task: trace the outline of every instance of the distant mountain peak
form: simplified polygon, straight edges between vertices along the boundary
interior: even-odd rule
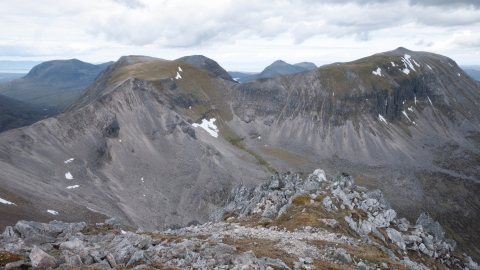
[[[208,75],[213,78],[217,78],[217,77],[222,79],[234,82],[236,82],[228,73],[225,69],[224,69],[215,61],[214,60],[202,55],[193,55],[191,56],[185,56],[177,59],[174,61],[182,61],[190,64],[206,71],[207,71]]]

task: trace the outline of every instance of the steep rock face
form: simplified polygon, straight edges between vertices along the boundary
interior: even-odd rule
[[[69,60],[57,60],[44,62],[32,68],[30,72],[22,78],[9,82],[0,85],[0,94],[8,96],[22,101],[44,106],[56,114],[64,108],[75,101],[81,94],[86,87],[90,85],[105,68],[112,64],[112,62],[96,65],[83,62],[75,59]]]
[[[207,57],[200,55],[194,55],[192,56],[187,56],[174,60],[177,61],[183,61],[204,70],[208,73],[210,77],[215,78],[220,78],[229,81],[235,82],[228,72],[224,69],[215,61]]]

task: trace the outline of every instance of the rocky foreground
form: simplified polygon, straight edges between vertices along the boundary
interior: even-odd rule
[[[234,189],[225,204],[213,213],[209,223],[172,230],[147,232],[140,229],[135,233],[122,230],[121,225],[114,218],[98,224],[52,222],[45,224],[36,222],[20,221],[13,227],[8,227],[0,237],[0,269],[65,268],[121,269],[125,268],[144,269],[455,269],[474,270],[480,268],[469,256],[455,252],[456,241],[445,238],[441,226],[426,213],[421,214],[414,225],[404,218],[399,218],[394,210],[389,207],[379,190],[369,191],[362,187],[356,186],[352,177],[340,172],[336,177],[326,176],[322,170],[317,170],[303,180],[297,175],[285,174],[272,176],[270,180],[250,189],[242,185]]]

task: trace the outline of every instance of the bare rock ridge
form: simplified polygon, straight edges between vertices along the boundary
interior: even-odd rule
[[[83,91],[87,87],[95,81],[100,72],[101,72],[113,62],[110,62],[98,65],[89,64],[76,59],[69,60],[57,60],[44,62],[32,68],[30,72],[21,78],[6,83],[0,84],[0,94],[2,94],[21,101],[43,106],[51,111],[49,116],[57,114],[64,108],[75,101]]]
[[[380,190],[399,216],[414,220],[425,211],[443,226],[447,238],[457,241],[456,250],[466,252],[476,260],[480,257],[480,229],[476,224],[480,221],[479,146],[480,86],[449,58],[435,54],[398,49],[346,63],[338,63],[294,74],[273,77],[240,84],[209,75],[208,71],[183,61],[173,61],[141,56],[125,56],[104,70],[76,101],[59,115],[20,129],[0,133],[0,198],[11,203],[0,203],[0,227],[11,226],[21,219],[44,222],[52,219],[52,215],[67,222],[97,222],[113,216],[127,226],[152,230],[162,230],[207,221],[210,214],[227,198],[232,187],[240,183],[250,188],[276,171],[308,172],[320,166],[330,173],[348,168],[362,186]]]
[[[110,218],[103,223],[90,224],[53,221],[46,223],[19,221],[14,227],[8,226],[0,237],[0,253],[4,259],[0,262],[2,269],[12,269],[16,267],[53,268],[76,267],[102,269],[122,267],[138,269],[150,268],[207,269],[328,269],[342,267],[353,269],[449,269],[476,270],[480,268],[468,255],[455,252],[456,241],[444,238],[441,226],[426,213],[422,213],[414,225],[404,218],[398,218],[396,212],[388,206],[379,190],[371,191],[356,185],[352,177],[345,173],[339,173],[334,177],[325,174],[323,170],[318,169],[304,179],[292,174],[276,174],[267,181],[251,188],[241,185],[234,188],[222,207],[216,210],[211,217],[212,222],[196,224],[181,229],[152,232],[141,230],[135,232],[123,231],[120,222]]]

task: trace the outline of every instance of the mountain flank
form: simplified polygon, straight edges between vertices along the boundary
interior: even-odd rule
[[[97,77],[111,62],[98,65],[89,64],[75,59],[69,60],[57,60],[44,62],[32,68],[28,74],[21,78],[6,83],[0,84],[0,94],[22,101],[42,106],[46,109],[58,113],[77,99],[81,94]]]
[[[40,106],[23,102],[1,95],[0,96],[0,133],[8,130],[26,126],[30,125],[38,121],[50,116],[50,112],[46,111]]]

